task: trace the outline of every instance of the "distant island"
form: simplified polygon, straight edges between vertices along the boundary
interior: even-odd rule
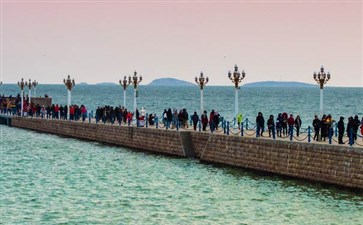
[[[81,82],[76,85],[87,85],[89,84],[85,82]]]
[[[293,82],[271,81],[264,81],[260,82],[248,83],[242,86],[247,87],[314,87],[317,85],[307,83],[299,82]]]
[[[110,82],[104,82],[100,83],[96,83],[96,85],[116,85],[116,83]]]
[[[161,79],[157,79],[153,80],[150,84],[147,85],[152,86],[194,86],[196,85],[190,82],[185,81],[173,78],[159,78]]]

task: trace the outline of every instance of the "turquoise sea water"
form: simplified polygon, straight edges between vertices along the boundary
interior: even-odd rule
[[[195,160],[155,155],[130,150],[126,148],[105,146],[97,143],[80,141],[8,127],[1,125],[0,220],[2,224],[363,224],[363,198],[362,194],[306,182],[248,172],[239,169],[218,167],[202,164]]]
[[[155,155],[122,148],[54,136],[0,125],[0,224],[363,224],[363,193],[345,190],[331,186],[261,174],[234,168],[226,168],[202,164],[195,160]],[[259,110],[266,115],[283,111],[299,113],[304,121],[308,121],[319,109],[319,89],[309,88],[245,88],[240,91],[240,109],[253,119]],[[147,111],[161,113],[164,107],[186,108],[190,111],[199,110],[199,89],[195,87],[181,88],[161,88],[141,86],[139,93],[139,106],[145,106]],[[362,98],[363,88],[327,88],[324,93],[326,110],[334,116],[363,115]],[[122,88],[117,86],[76,86],[72,95],[73,103],[86,104],[89,110],[93,110],[99,105],[118,105],[122,103]],[[214,108],[227,118],[232,116],[234,109],[234,91],[232,87],[211,87],[205,90],[205,108],[209,111]],[[62,104],[66,103],[66,90],[64,85],[38,85],[37,95],[47,94],[53,97],[53,102]],[[15,95],[19,91],[16,85],[2,85],[2,93]],[[128,89],[128,107],[132,107],[132,90]]]

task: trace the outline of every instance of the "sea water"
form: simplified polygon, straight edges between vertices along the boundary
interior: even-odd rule
[[[347,190],[332,186],[246,171],[242,169],[201,164],[196,160],[150,154],[121,147],[115,147],[19,129],[0,125],[0,224],[363,224],[363,195],[361,191]],[[319,89],[307,88],[241,88],[239,109],[252,120],[259,111],[267,115],[284,111],[295,114],[299,113],[305,123],[310,123],[311,117],[319,111]],[[187,108],[189,112],[196,111],[200,109],[199,92],[198,87],[162,88],[141,86],[138,95],[138,105],[145,107],[147,111],[161,114],[164,108]],[[362,101],[362,88],[326,88],[324,94],[324,107],[327,113],[331,113],[333,117],[363,114]],[[107,86],[89,85],[75,87],[72,93],[72,103],[86,105],[89,111],[103,105],[122,105],[122,88],[117,86]],[[234,107],[234,91],[232,87],[209,87],[204,94],[206,110],[215,109],[227,118],[233,117]],[[53,98],[53,103],[65,104],[67,95],[64,85],[38,85],[37,95],[47,94]],[[16,95],[19,91],[16,85],[4,85],[2,93]],[[127,107],[133,108],[133,93],[130,87],[127,93]]]
[[[337,187],[250,172],[235,168],[226,168],[202,164],[196,160],[150,154],[121,147],[115,147],[45,134],[0,125],[1,130],[0,205],[0,224],[7,224],[358,224],[363,224],[363,192],[343,190]]]

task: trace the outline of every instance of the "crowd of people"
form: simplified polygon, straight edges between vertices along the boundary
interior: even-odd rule
[[[294,118],[293,114],[288,115],[285,111],[284,113],[279,113],[275,123],[274,119],[274,115],[270,115],[266,123],[269,135],[269,136],[274,135],[275,129],[278,137],[289,136],[293,136],[294,127],[296,131],[296,136],[299,137],[301,127],[302,123],[300,116],[298,115]],[[348,122],[346,128],[344,122],[344,117],[340,117],[340,119],[337,124],[338,134],[338,144],[344,144],[343,137],[345,133],[348,137],[352,135],[353,142],[357,140],[359,126],[361,135],[363,135],[363,116],[360,121],[357,115],[348,118]],[[328,137],[333,135],[333,125],[336,121],[331,118],[333,117],[329,114],[330,115],[323,115],[321,119],[315,114],[312,124],[314,131],[314,135],[313,140],[320,141],[318,140],[325,141]],[[260,111],[256,118],[256,136],[259,137],[259,136],[263,137],[264,130],[265,124],[265,120],[262,113]]]
[[[209,117],[206,110],[199,116],[197,112],[196,111],[189,117],[189,115],[187,111],[188,110],[184,108],[179,110],[175,109],[171,110],[171,108],[167,109],[169,110],[164,109],[164,111],[162,114],[162,118],[163,118],[162,122],[168,127],[172,128],[176,127],[178,123],[184,128],[188,128],[188,122],[190,117],[190,119],[193,125],[193,129],[196,130],[199,122],[201,123],[201,129],[205,132],[209,124],[209,127],[212,132],[216,130],[218,130],[219,125],[222,120],[220,119],[222,118],[219,113],[214,110],[210,111]]]
[[[153,126],[159,121],[156,113],[146,114],[146,110],[142,107],[141,110],[136,109],[137,112],[129,111],[123,106],[117,106],[115,107],[107,105],[97,108],[94,116],[92,111],[88,114],[86,107],[83,105],[79,106],[75,104],[70,106],[69,113],[69,119],[77,121],[81,120],[84,122],[88,116],[89,119],[95,118],[96,122],[111,123],[126,123],[131,124],[135,117],[138,126],[144,126],[146,121],[149,125]],[[186,108],[180,109],[181,110],[168,108],[163,111],[161,121],[165,127],[173,129],[179,126],[182,128],[188,128],[190,120],[194,130],[197,130],[198,123],[200,122],[201,130],[206,132],[208,125],[211,132],[218,130],[220,122],[224,120],[217,111],[213,110],[208,114],[205,110],[200,116],[195,111],[190,117]],[[262,111],[256,117],[256,137],[264,137],[264,132],[268,131],[268,137],[274,136],[281,137],[293,136],[294,130],[299,138],[302,121],[299,115],[295,115],[284,112],[278,114],[275,122],[274,115],[270,115],[266,123]],[[23,100],[23,116],[38,117],[50,119],[67,119],[67,105],[63,106],[58,104],[54,104],[47,106],[31,103],[30,104],[28,96]],[[344,117],[341,117],[337,123],[338,134],[338,140],[339,144],[344,144],[343,139],[344,135],[348,136],[352,135],[353,141],[357,139],[359,132],[363,135],[363,116],[360,121],[357,115],[349,117],[346,126],[344,122]],[[333,125],[336,121],[330,115],[323,115],[321,119],[315,114],[312,124],[314,131],[313,140],[320,141],[324,141],[333,134]],[[0,109],[2,114],[20,115],[21,107],[21,99],[19,94],[15,97],[8,97],[0,96]],[[242,122],[242,114],[238,114],[236,119],[239,129]]]
[[[278,137],[284,137],[293,135],[294,127],[296,130],[296,136],[299,137],[300,133],[300,129],[302,125],[302,122],[300,117],[298,114],[295,119],[292,113],[288,116],[289,115],[285,112],[283,113],[279,113],[277,117],[275,123],[274,116],[270,114],[269,118],[266,123],[268,132],[269,133],[269,137],[274,134],[275,130]],[[259,112],[256,118],[256,129],[257,137],[261,136],[262,137],[265,130],[265,120],[262,113],[260,112]]]

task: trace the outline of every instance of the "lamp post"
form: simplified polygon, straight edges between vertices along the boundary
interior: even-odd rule
[[[131,80],[131,76],[129,76],[129,81],[131,81],[131,82],[134,87],[134,111],[136,117],[137,100],[136,102],[137,94],[137,87],[142,80],[142,76],[140,75],[138,78],[137,73],[136,71],[135,71],[133,76]]]
[[[34,88],[34,97],[36,97],[36,87],[38,84],[38,83],[35,79],[32,83],[32,84]]]
[[[32,83],[30,78],[28,84],[29,85],[27,85],[29,89],[29,105],[31,102],[31,93]]]
[[[119,80],[119,84],[122,86],[124,91],[123,92],[123,106],[126,107],[126,90],[128,86],[132,83],[130,75],[128,81],[126,76],[125,75],[123,80]]]
[[[69,74],[68,77],[68,78],[63,80],[64,83],[67,88],[68,92],[67,110],[67,120],[71,119],[70,118],[70,112],[71,96],[71,91],[74,86],[75,86],[75,82],[73,78],[72,81]]]
[[[324,70],[323,66],[322,66],[319,73],[317,75],[314,71],[313,77],[316,82],[320,85],[320,116],[324,115],[323,114],[323,90],[324,84],[326,84],[330,79],[330,74],[328,71],[327,75],[324,71]]]
[[[201,109],[201,113],[202,115],[204,110],[203,107],[203,90],[204,86],[208,83],[209,79],[208,77],[204,77],[203,72],[201,72],[199,78],[197,77],[195,77],[195,82],[199,85],[200,89],[200,95],[201,107],[200,105]]]
[[[27,86],[27,82],[25,80],[25,83],[23,77],[20,82],[17,83],[21,90],[21,116],[23,116],[23,107],[24,91],[24,87]]]
[[[233,75],[230,70],[228,73],[228,75],[229,79],[234,83],[235,87],[235,117],[237,120],[238,112],[238,97],[239,83],[243,80],[245,76],[245,72],[243,70],[241,74],[238,70],[238,66],[236,65],[235,64]]]

